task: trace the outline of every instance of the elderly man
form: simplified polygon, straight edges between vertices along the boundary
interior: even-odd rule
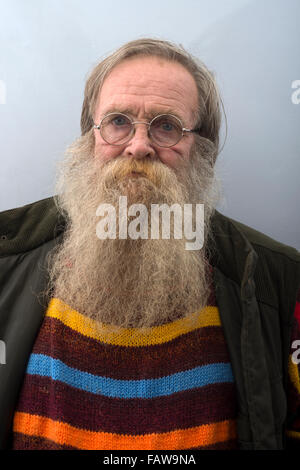
[[[219,148],[220,108],[221,102],[213,76],[205,66],[181,48],[165,41],[142,39],[126,44],[95,67],[87,80],[81,118],[82,136],[68,148],[58,176],[56,196],[0,214],[2,239],[0,245],[1,255],[0,338],[6,344],[6,362],[0,368],[0,436],[2,448],[25,449],[280,449],[300,443],[299,411],[300,407],[299,356],[299,305],[296,301],[300,280],[299,254],[294,250],[220,214],[215,210],[219,193],[214,167]],[[96,227],[103,208],[114,207],[118,229],[132,219],[132,213],[121,217],[120,202],[125,196],[128,205],[137,204],[151,213],[154,204],[166,207],[204,206],[202,249],[186,250],[186,235],[175,237],[175,214],[169,237],[157,237],[137,236],[98,237]],[[151,219],[149,229],[160,217]]]

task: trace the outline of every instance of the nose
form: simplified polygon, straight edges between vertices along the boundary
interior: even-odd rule
[[[135,124],[135,130],[133,136],[127,144],[124,152],[125,156],[132,157],[140,159],[147,157],[155,157],[155,149],[153,148],[153,144],[149,135],[149,127],[147,124],[139,122],[139,123]]]

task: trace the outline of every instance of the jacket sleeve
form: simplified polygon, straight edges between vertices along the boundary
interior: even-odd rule
[[[290,351],[289,357],[288,374],[288,384],[287,393],[288,409],[287,436],[287,449],[294,448],[300,449],[300,290],[299,288],[294,313]]]

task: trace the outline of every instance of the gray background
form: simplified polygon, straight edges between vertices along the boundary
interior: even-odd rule
[[[228,121],[228,137],[217,164],[218,172],[223,181],[224,200],[218,207],[222,212],[282,242],[300,249],[299,181],[300,121],[300,105],[292,103],[292,82],[300,79],[299,21],[300,17],[300,0],[149,0],[106,1],[96,0],[0,0],[0,153],[1,163],[0,186],[0,211],[23,205],[52,195],[56,162],[60,160],[67,145],[80,135],[80,115],[85,81],[89,72],[102,57],[129,40],[147,36],[174,41],[181,44],[204,61],[215,74],[221,90]]]

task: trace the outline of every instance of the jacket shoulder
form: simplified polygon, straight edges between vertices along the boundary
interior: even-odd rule
[[[244,239],[251,245],[257,256],[257,260],[255,274],[256,292],[258,300],[276,308],[280,305],[284,304],[287,311],[293,311],[296,300],[297,292],[300,286],[300,255],[299,251],[292,247],[284,244],[242,223],[221,214],[222,213],[216,213],[216,224],[223,238],[229,238],[232,244],[239,245],[239,238],[235,237],[236,233],[241,234]],[[228,263],[232,262],[237,257],[237,251],[231,252],[231,259],[227,257]]]
[[[53,197],[50,197],[19,207],[0,212],[0,256],[3,257],[9,255],[26,252],[56,237],[60,231],[64,224],[63,218],[59,214]]]
[[[250,243],[256,251],[258,250],[261,255],[274,255],[283,256],[289,259],[293,262],[300,263],[300,252],[296,249],[290,246],[280,242],[261,232],[236,220],[222,214],[216,211],[216,216],[218,223],[223,226],[227,227],[231,224],[240,232],[244,235],[244,236]]]

